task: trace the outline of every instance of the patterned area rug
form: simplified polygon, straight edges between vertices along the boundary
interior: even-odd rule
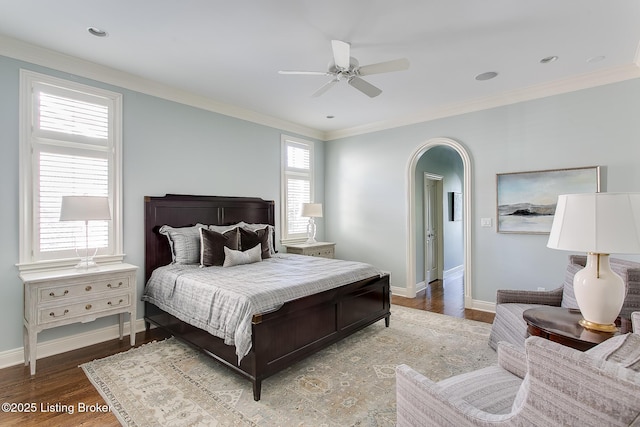
[[[148,344],[119,354],[82,365],[85,373],[113,410],[121,423],[126,426],[347,426],[394,426],[396,417],[395,396],[395,366],[405,363],[436,381],[495,363],[497,354],[488,347],[489,324],[466,320],[393,305],[390,328],[381,321],[263,381],[261,401],[253,401],[251,383],[205,356],[172,338]]]

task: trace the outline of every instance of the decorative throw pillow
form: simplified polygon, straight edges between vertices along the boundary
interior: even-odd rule
[[[224,249],[229,248],[236,250],[239,248],[239,237],[238,228],[234,228],[223,233],[219,233],[205,228],[200,228],[201,248],[200,263],[201,267],[216,266],[223,266],[225,259],[225,253]]]
[[[563,286],[563,294],[561,303],[561,307],[572,309],[579,309],[575,296],[574,288],[573,284],[573,280],[576,273],[584,268],[582,265],[576,264],[569,264],[566,269],[564,281]]]
[[[200,256],[200,239],[199,230],[207,226],[199,223],[194,226],[175,228],[164,224],[159,230],[160,234],[167,236],[170,245],[172,256],[172,262],[175,264],[198,264]]]
[[[261,254],[261,246],[258,244],[253,248],[243,251],[234,250],[224,247],[225,257],[223,267],[227,267],[253,263],[262,261]]]
[[[260,245],[261,249],[261,258],[264,259],[271,257],[269,245],[269,232],[268,228],[258,229],[254,231],[244,228],[240,228],[240,250],[246,250],[250,248],[254,248],[256,245]]]
[[[275,227],[269,224],[253,223],[247,223],[242,221],[237,224],[238,227],[249,230],[254,231],[267,228],[268,232],[268,243],[271,256],[276,253],[273,238]]]

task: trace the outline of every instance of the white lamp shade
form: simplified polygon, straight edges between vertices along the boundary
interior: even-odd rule
[[[60,221],[79,221],[102,220],[110,220],[111,217],[108,197],[90,196],[63,196],[61,206]]]
[[[304,217],[321,217],[323,216],[322,211],[322,204],[318,203],[303,203],[301,216]]]
[[[552,226],[547,245],[550,248],[563,250],[607,254],[617,253],[632,254],[640,253],[640,193],[584,193],[584,194],[559,195]]]

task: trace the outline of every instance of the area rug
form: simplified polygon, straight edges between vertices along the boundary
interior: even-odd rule
[[[81,366],[93,384],[111,407],[119,422],[127,426],[394,426],[396,418],[395,393],[395,367],[404,362],[435,381],[496,363],[496,353],[488,347],[489,324],[392,305],[391,326],[386,328],[382,320],[277,374],[262,381],[261,401],[253,401],[251,382],[173,338],[152,343]]]

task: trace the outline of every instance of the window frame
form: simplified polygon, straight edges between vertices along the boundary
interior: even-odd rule
[[[50,151],[84,153],[105,153],[109,163],[109,198],[112,218],[109,237],[111,249],[108,254],[97,255],[94,260],[99,263],[122,262],[123,257],[122,194],[122,94],[28,70],[20,69],[19,160],[19,261],[17,265],[20,271],[69,267],[77,264],[77,257],[53,259],[35,259],[37,253],[35,202],[38,168],[37,155],[44,145],[35,142],[38,137],[42,138],[43,132],[38,133],[34,127],[35,98],[33,92],[35,88],[46,86],[54,87],[55,91],[72,92],[78,93],[78,99],[83,99],[87,96],[106,99],[109,106],[109,136],[107,144],[91,144],[91,148],[82,142],[82,138],[70,137],[70,141],[58,141],[51,145]]]
[[[306,229],[304,233],[290,233],[288,221],[288,188],[287,184],[288,178],[292,177],[306,179],[309,181],[310,189],[310,202],[314,202],[315,198],[315,142],[282,134],[281,137],[281,202],[281,242],[285,244],[303,241],[307,239]],[[289,146],[300,146],[309,150],[309,170],[307,171],[297,168],[288,168],[288,154],[287,150]]]

